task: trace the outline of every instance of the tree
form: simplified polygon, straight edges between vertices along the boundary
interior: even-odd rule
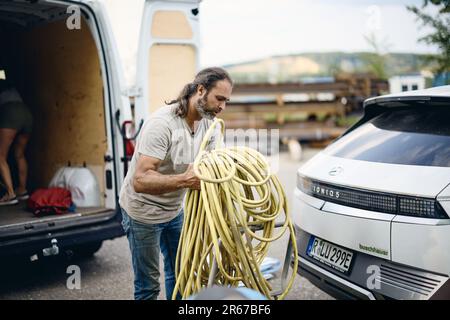
[[[367,53],[362,53],[362,59],[366,62],[368,66],[370,71],[376,76],[381,79],[387,79],[388,75],[386,71],[386,61],[387,53],[389,49],[390,45],[386,38],[382,40],[378,39],[374,33],[369,34],[364,36],[365,39],[371,48],[372,48],[373,52]]]
[[[446,74],[450,73],[450,0],[424,0],[422,7],[420,9],[415,6],[407,6],[407,9],[415,14],[418,20],[421,20],[423,26],[430,26],[434,31],[418,40],[430,45],[438,46],[439,54],[435,55],[427,55],[425,59],[429,62],[433,62],[436,66],[433,71],[439,74],[441,73]],[[432,16],[424,11],[429,4],[431,4],[437,7],[439,12],[438,16]],[[450,80],[447,75],[447,82]]]

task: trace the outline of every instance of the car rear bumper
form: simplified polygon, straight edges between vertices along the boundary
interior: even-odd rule
[[[341,299],[403,299],[416,300],[439,299],[450,299],[450,282],[448,276],[437,274],[403,265],[397,264],[387,260],[352,250],[354,254],[353,268],[349,274],[344,274],[306,255],[307,245],[312,235],[296,227],[297,243],[299,250],[299,266],[298,273],[306,278],[313,284],[334,297]]]
[[[299,264],[298,273],[309,280],[310,282],[323,291],[338,299],[354,300],[358,299],[371,300],[375,300],[374,296],[371,292],[364,289],[329,272],[304,258],[299,257]]]

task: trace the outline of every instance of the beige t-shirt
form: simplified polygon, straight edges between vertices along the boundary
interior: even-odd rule
[[[177,116],[174,111],[177,104],[163,106],[156,111],[145,121],[137,140],[134,154],[120,192],[119,204],[128,213],[130,217],[139,222],[151,224],[168,222],[177,216],[182,206],[186,188],[160,195],[153,195],[135,192],[133,185],[133,179],[138,158],[141,154],[162,160],[157,172],[168,175],[184,173],[189,164],[194,162],[195,158],[198,153],[200,145],[206,132],[213,121],[205,119],[200,120],[194,135],[184,118]],[[216,128],[215,133],[212,137],[208,148],[213,146],[220,128]]]

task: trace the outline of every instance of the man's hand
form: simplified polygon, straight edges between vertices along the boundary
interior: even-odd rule
[[[193,164],[189,164],[188,168],[187,169],[184,174],[185,184],[186,187],[192,189],[196,190],[200,190],[200,181],[201,181],[195,174]]]
[[[153,195],[159,195],[175,191],[184,188],[188,188],[198,190],[200,190],[200,180],[194,173],[193,165],[191,163],[184,173],[173,175],[166,175],[162,174],[157,171],[162,161],[158,159],[140,154],[136,167],[136,171],[133,180],[133,184],[134,190],[138,193],[145,193]]]

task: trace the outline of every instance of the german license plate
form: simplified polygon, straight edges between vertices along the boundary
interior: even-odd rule
[[[307,255],[317,260],[322,263],[335,269],[346,274],[349,273],[350,268],[353,257],[353,252],[342,248],[338,246],[321,239],[314,236],[311,236],[307,249]]]

